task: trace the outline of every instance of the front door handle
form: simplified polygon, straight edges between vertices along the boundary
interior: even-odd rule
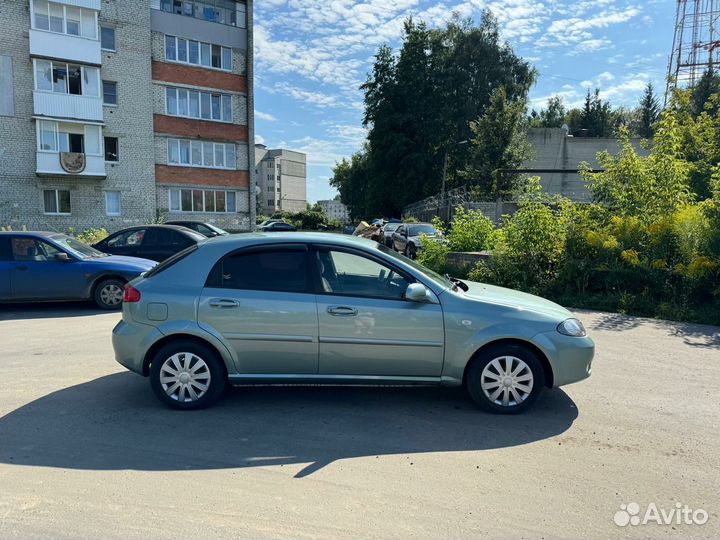
[[[327,311],[330,315],[337,316],[355,316],[358,314],[358,310],[351,307],[343,306],[328,306]]]
[[[217,308],[234,308],[239,307],[240,303],[236,300],[230,299],[212,299],[209,303],[210,307]]]

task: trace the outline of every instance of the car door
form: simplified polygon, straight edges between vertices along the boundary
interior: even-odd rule
[[[192,241],[184,235],[176,230],[160,228],[149,228],[143,240],[142,245],[138,251],[136,256],[153,260],[160,262],[166,259],[190,245]]]
[[[79,299],[83,297],[86,287],[86,283],[80,261],[57,247],[41,239],[29,236],[11,236],[11,248],[13,260],[11,264],[11,295],[13,300],[44,300]],[[68,258],[60,259],[59,254],[63,254]]]
[[[368,253],[349,249],[316,247],[316,266],[319,277],[319,289],[317,299],[317,313],[319,324],[319,373],[326,375],[366,376],[396,378],[440,378],[444,353],[444,326],[442,309],[439,303],[422,303],[405,300],[404,293],[413,278],[385,261]]]
[[[130,256],[140,256],[138,253],[142,246],[146,232],[146,228],[139,228],[119,232],[98,243],[97,248],[101,251],[115,255]]]
[[[304,243],[255,247],[228,254],[216,263],[201,294],[198,310],[198,324],[215,334],[221,334],[224,340],[232,346],[238,358],[238,371],[245,375],[316,375],[318,368],[318,325],[315,294],[308,262],[310,252]]]

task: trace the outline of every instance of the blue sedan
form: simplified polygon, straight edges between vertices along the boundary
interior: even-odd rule
[[[124,284],[155,266],[156,262],[139,258],[107,255],[67,235],[49,232],[0,232],[0,302],[56,301],[61,300],[93,300],[100,308],[109,310],[121,308]]]

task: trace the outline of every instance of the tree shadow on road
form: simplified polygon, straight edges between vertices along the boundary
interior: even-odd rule
[[[191,412],[172,411],[159,403],[151,393],[147,379],[128,373],[118,373],[49,394],[0,417],[0,463],[91,470],[113,470],[126,469],[152,471],[217,469],[288,464],[309,464],[295,476],[304,477],[335,461],[354,457],[433,452],[475,451],[516,446],[552,437],[569,429],[578,414],[575,404],[561,389],[546,391],[534,409],[520,416],[497,416],[480,412],[460,389],[444,388],[280,387],[246,387],[229,390],[224,399],[213,408]]]
[[[91,302],[87,302],[67,301],[69,302],[27,303],[0,303],[0,321],[9,320],[46,319],[56,318],[77,317],[100,314],[106,314],[110,312],[101,309]]]

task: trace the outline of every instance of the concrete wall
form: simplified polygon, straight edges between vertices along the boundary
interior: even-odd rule
[[[522,169],[555,169],[558,173],[529,173],[528,176],[541,176],[543,188],[550,194],[559,194],[576,201],[589,201],[591,197],[580,174],[572,172],[559,172],[579,169],[580,163],[587,162],[593,170],[599,168],[597,153],[608,150],[611,154],[616,154],[621,148],[617,139],[611,138],[592,138],[568,137],[565,130],[561,128],[531,128],[528,134],[529,140],[533,148],[534,157],[522,164]],[[640,139],[633,139],[633,145],[640,155],[647,155],[647,151],[640,147]]]

